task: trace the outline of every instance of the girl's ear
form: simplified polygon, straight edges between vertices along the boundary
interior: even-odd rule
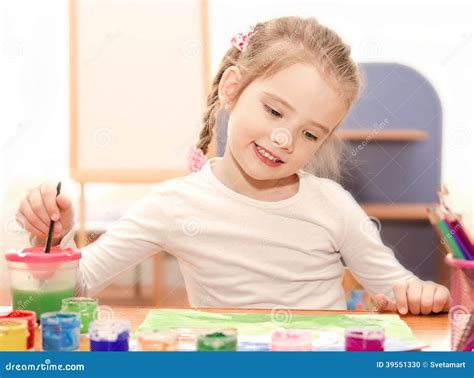
[[[218,94],[220,103],[223,107],[226,103],[227,104],[231,105],[238,90],[240,86],[241,78],[241,74],[239,68],[235,66],[229,66],[224,72],[219,83]]]

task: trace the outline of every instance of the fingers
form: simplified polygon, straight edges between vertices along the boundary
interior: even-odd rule
[[[42,237],[48,232],[45,227],[39,218],[34,221],[30,222],[28,219],[33,220],[35,216],[33,212],[27,216],[26,216],[20,209],[16,215],[16,219],[19,224],[26,230],[31,233],[37,236]]]
[[[56,197],[56,202],[60,209],[63,210],[68,210],[70,209],[72,205],[70,199],[62,194],[61,194]]]
[[[383,294],[377,294],[375,297],[375,302],[377,307],[379,311],[388,311],[392,312],[397,310],[396,304],[389,298]]]
[[[434,295],[432,311],[436,313],[440,312],[441,311],[449,311],[449,310],[451,303],[451,299],[449,291],[446,287],[439,285],[438,284],[434,292]]]
[[[49,232],[49,224],[45,225],[39,217],[33,210],[30,206],[28,201],[24,200],[22,203],[17,213],[16,218],[18,223],[22,225],[24,229],[38,236],[43,238],[47,236]],[[63,228],[59,222],[54,224],[53,235],[55,237],[59,237],[61,232]]]
[[[445,291],[447,292],[448,299],[447,300],[442,310],[444,312],[449,312],[452,306],[452,299],[450,291],[448,288],[443,286]]]
[[[55,187],[47,183],[45,183],[40,186],[40,194],[45,207],[47,211],[48,217],[50,220],[57,221],[59,218],[60,214],[58,206],[56,202],[57,192]]]
[[[399,313],[403,314],[407,314],[408,310],[407,295],[408,282],[397,283],[393,288],[393,291],[395,296],[396,306],[398,310]]]
[[[59,209],[56,203],[56,190],[54,185],[45,183],[39,187],[32,189],[20,205],[17,215],[17,220],[24,225],[24,229],[44,239],[48,234],[51,220],[55,219],[59,219]],[[55,222],[53,233],[53,237],[59,237],[64,227],[60,222]]]
[[[434,305],[434,295],[436,290],[436,286],[433,284],[426,284],[422,286],[421,301],[421,313],[425,315],[431,313]]]
[[[422,282],[418,280],[413,280],[408,283],[407,297],[408,301],[408,307],[411,313],[415,315],[420,314],[421,308],[421,300],[423,288]]]
[[[27,200],[24,200],[21,204],[16,217],[18,222],[23,225],[25,229],[31,232],[42,233],[48,233],[48,227],[37,214],[33,210]],[[31,230],[27,229],[28,225],[32,228]]]
[[[43,202],[40,191],[36,188],[28,193],[27,199],[28,205],[26,204],[23,205],[23,212],[24,214],[30,222],[35,224],[34,220],[37,216],[45,226],[45,227],[49,227],[49,224],[51,220]],[[26,210],[29,208],[34,213],[35,217],[30,218],[30,212]]]
[[[394,292],[398,309],[401,314],[405,314],[409,312],[414,315],[436,313],[443,311],[449,311],[451,300],[449,291],[446,287],[437,284],[431,281],[422,281],[418,279],[398,284],[393,287]]]
[[[64,234],[68,232],[72,227],[74,223],[74,211],[73,206],[70,199],[62,194],[60,194],[56,199],[58,205],[60,209],[61,223]]]
[[[410,312],[414,315],[424,314],[437,313],[441,311],[449,311],[451,304],[451,298],[449,290],[445,287],[437,284],[431,281],[422,281],[418,279],[402,282],[392,287],[395,297],[395,304],[390,298],[383,294],[377,294],[374,298],[377,307],[379,311],[397,311],[401,314],[406,314]]]

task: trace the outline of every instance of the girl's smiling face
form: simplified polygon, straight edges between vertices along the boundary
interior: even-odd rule
[[[297,63],[268,77],[255,79],[243,90],[236,102],[232,104],[232,95],[238,88],[241,76],[238,68],[234,66],[227,69],[222,78],[219,87],[219,96],[221,104],[231,103],[232,107],[228,125],[228,136],[226,150],[223,160],[229,159],[240,166],[250,179],[259,180],[278,180],[294,175],[297,171],[305,166],[324,141],[342,120],[346,114],[348,109],[343,99],[323,78],[316,68],[308,64]]]

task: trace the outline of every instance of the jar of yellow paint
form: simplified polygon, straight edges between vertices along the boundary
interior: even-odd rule
[[[24,319],[0,319],[0,351],[27,351],[27,339],[29,334],[28,329],[28,322]]]

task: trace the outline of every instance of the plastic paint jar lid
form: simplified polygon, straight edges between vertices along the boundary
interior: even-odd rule
[[[22,270],[29,271],[34,278],[40,280],[47,280],[54,276],[57,271],[64,269],[72,269],[78,265],[78,262],[81,257],[81,251],[78,249],[68,248],[64,249],[58,246],[56,246],[51,248],[50,253],[45,253],[43,247],[36,247],[26,248],[22,250],[18,250],[8,251],[5,255],[6,260],[11,271],[15,271]]]
[[[50,253],[45,253],[43,247],[34,247],[26,248],[20,251],[8,251],[5,255],[6,261],[17,262],[21,262],[29,264],[44,263],[60,263],[78,260],[81,258],[81,251],[78,249],[68,248],[64,249],[58,246],[55,246],[50,248]]]
[[[349,328],[345,330],[345,347],[346,351],[384,351],[385,334],[384,329],[380,328]]]
[[[30,320],[36,321],[36,313],[32,311],[20,310],[15,310],[8,312],[4,313],[0,313],[0,319],[24,319],[28,321],[32,321]]]
[[[25,330],[27,333],[28,322],[24,319],[18,319],[7,318],[3,319],[0,319],[0,336],[7,336],[11,334],[13,332],[21,331]]]
[[[141,351],[179,351],[179,341],[178,334],[174,331],[165,331],[153,330],[151,331],[145,331],[138,333],[137,338],[137,349]]]
[[[270,345],[270,351],[312,351],[312,336],[310,332],[294,330],[277,330],[272,333]]]
[[[90,324],[89,329],[89,335],[91,341],[100,341],[113,342],[124,339],[128,339],[129,337],[131,326],[130,322],[127,320],[116,320],[107,322],[103,322],[99,320],[95,320]]]
[[[60,327],[61,329],[66,328],[73,328],[80,327],[80,319],[78,314],[70,312],[48,312],[41,315],[41,324],[43,328],[48,327]]]
[[[84,297],[73,297],[69,298],[64,298],[62,301],[62,308],[66,307],[71,310],[66,311],[77,312],[87,311],[91,309],[96,309],[98,304],[98,300],[94,298]]]
[[[197,341],[197,351],[237,351],[237,332],[233,329],[217,329],[212,333],[202,334],[198,336]]]

